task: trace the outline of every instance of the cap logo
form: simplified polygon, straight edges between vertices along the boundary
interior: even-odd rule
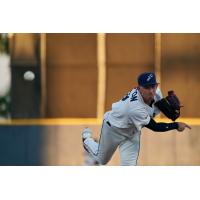
[[[149,82],[152,77],[153,79],[153,74],[149,74],[146,80]]]

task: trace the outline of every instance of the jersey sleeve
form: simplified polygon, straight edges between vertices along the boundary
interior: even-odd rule
[[[148,124],[149,124],[150,120],[150,117],[148,113],[145,109],[138,109],[134,111],[131,116],[132,123],[135,125],[136,129],[140,131],[142,128]]]
[[[157,88],[156,93],[156,99],[157,101],[163,98],[162,92],[161,92],[160,88]]]
[[[161,90],[158,88],[157,87],[155,98],[155,102],[156,102],[162,99],[163,97]],[[154,110],[155,116],[159,114],[161,111],[155,106],[154,105]]]
[[[151,118],[149,124],[145,125],[147,126],[144,126],[156,132],[165,132],[171,130],[178,129],[178,124],[177,122],[169,123],[164,123],[162,122],[158,123]]]

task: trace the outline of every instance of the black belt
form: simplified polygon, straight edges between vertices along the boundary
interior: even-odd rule
[[[109,121],[105,122],[111,127],[111,125]]]

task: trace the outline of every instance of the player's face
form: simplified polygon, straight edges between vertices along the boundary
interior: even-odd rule
[[[158,85],[157,84],[155,85],[146,86],[144,87],[140,86],[140,92],[145,102],[151,102],[153,100],[156,93],[156,90]]]

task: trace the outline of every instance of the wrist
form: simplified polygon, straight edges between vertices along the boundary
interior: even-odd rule
[[[173,124],[174,124],[175,129],[179,129],[179,125],[178,122],[174,122]]]

